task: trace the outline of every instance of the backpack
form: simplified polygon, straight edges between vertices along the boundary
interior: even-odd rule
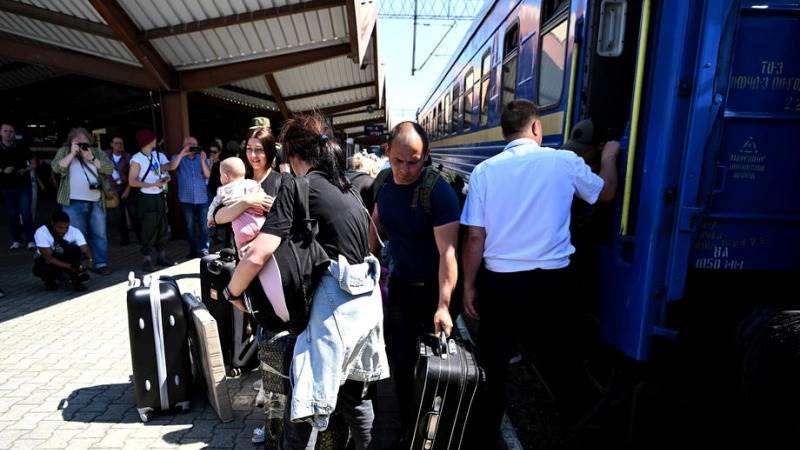
[[[294,220],[289,234],[282,239],[272,258],[277,265],[278,272],[275,276],[280,277],[284,298],[289,315],[288,329],[292,332],[299,335],[306,327],[315,290],[330,261],[323,247],[317,242],[318,222],[310,217],[309,208],[309,183],[305,177],[295,177],[290,184],[281,187],[295,190]],[[264,311],[269,312],[268,316],[276,316],[271,303],[264,295],[251,295],[247,301],[248,310],[262,323],[265,316]],[[265,267],[275,266],[268,263]]]
[[[418,184],[414,191],[412,199],[411,207],[416,208],[421,205],[426,214],[431,214],[431,198],[432,192],[437,182],[440,177],[450,183],[443,172],[431,166],[426,166],[423,170],[420,176],[422,182]],[[387,178],[393,174],[390,167],[379,172],[373,183],[373,204],[377,204],[377,201],[380,189],[386,184]]]

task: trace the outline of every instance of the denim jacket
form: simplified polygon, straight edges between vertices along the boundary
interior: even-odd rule
[[[367,257],[363,264],[351,265],[340,255],[337,261],[331,261],[328,271],[322,278],[315,292],[308,326],[298,337],[294,348],[291,373],[292,393],[290,418],[294,422],[309,421],[315,429],[323,430],[327,428],[330,414],[334,411],[340,386],[348,379],[368,383],[389,377],[389,368],[385,348],[383,332],[383,312],[379,286],[380,268],[378,260],[372,256]]]

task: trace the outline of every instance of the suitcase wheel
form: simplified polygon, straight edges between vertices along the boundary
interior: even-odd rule
[[[139,415],[140,419],[143,423],[147,423],[148,422],[150,418],[150,414],[146,412],[139,412]]]
[[[228,376],[232,377],[236,377],[240,376],[242,372],[241,368],[230,368],[228,371]]]

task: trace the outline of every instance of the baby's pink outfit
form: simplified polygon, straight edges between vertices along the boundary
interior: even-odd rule
[[[288,322],[289,316],[283,292],[279,269],[274,260],[270,258],[258,275],[261,285],[275,312],[284,322]],[[241,249],[258,236],[265,221],[265,216],[257,209],[249,208],[231,221],[237,251],[241,254]],[[215,212],[218,205],[227,206],[237,201],[247,194],[263,191],[260,185],[255,180],[247,179],[240,179],[219,187],[216,195],[209,208],[209,217]]]

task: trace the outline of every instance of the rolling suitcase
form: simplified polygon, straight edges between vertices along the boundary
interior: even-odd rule
[[[241,312],[223,298],[222,291],[230,280],[235,269],[236,263],[234,251],[230,249],[224,249],[217,254],[210,254],[200,259],[201,299],[212,316],[216,320],[226,369],[230,375],[238,375],[242,369],[249,369],[257,366],[257,344],[255,335],[256,325],[252,316]]]
[[[179,290],[176,282],[171,278],[147,275],[141,280],[135,278],[132,271],[129,276],[129,285],[127,293],[127,311],[133,373],[136,397],[136,405],[142,422],[148,422],[151,412],[169,410],[179,406],[183,411],[189,410],[189,386],[190,374],[189,351],[187,341],[187,323]]]
[[[484,376],[471,349],[460,341],[445,338],[443,334],[438,338],[429,335],[421,337],[418,344],[419,356],[415,369],[415,385],[414,394],[416,413],[416,424],[409,439],[411,450],[457,450],[467,446],[464,437],[468,420],[473,410],[479,387]]]

